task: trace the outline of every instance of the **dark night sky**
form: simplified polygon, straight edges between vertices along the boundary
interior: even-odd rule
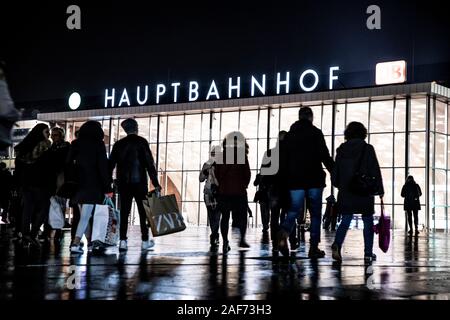
[[[374,85],[374,67],[377,62],[404,58],[409,65],[408,82],[439,80],[450,81],[450,20],[442,2],[424,1],[417,3],[410,1],[304,1],[287,2],[275,1],[268,3],[243,1],[237,2],[223,1],[193,2],[189,8],[172,2],[157,7],[150,4],[154,1],[120,1],[120,2],[76,1],[68,3],[36,1],[31,3],[19,1],[13,5],[0,4],[0,54],[8,63],[8,79],[13,97],[18,103],[54,99],[65,99],[73,89],[92,96],[100,95],[105,87],[134,86],[138,84],[153,84],[157,82],[222,79],[232,76],[267,73],[269,77],[278,71],[301,72],[310,66],[325,73],[329,65],[341,66],[341,85],[346,87]],[[66,29],[67,4],[80,4],[82,12],[82,31],[70,31]],[[366,7],[371,4],[380,5],[382,12],[382,30],[371,31],[366,28]]]

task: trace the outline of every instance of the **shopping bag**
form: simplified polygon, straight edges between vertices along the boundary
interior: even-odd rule
[[[152,233],[154,237],[180,232],[186,229],[186,226],[183,220],[182,214],[180,212],[176,200],[175,195],[170,195],[158,197],[155,193],[150,196],[147,196],[143,203],[151,229]]]
[[[386,253],[388,251],[390,243],[390,234],[391,222],[390,217],[385,215],[384,204],[382,199],[381,202],[381,216],[380,216],[378,224],[374,226],[374,231],[378,234],[379,238],[379,246],[382,251]]]
[[[48,221],[52,229],[61,229],[64,227],[65,221],[65,202],[66,200],[60,197],[54,196],[53,195],[50,199],[50,205]]]
[[[119,236],[120,218],[120,212],[115,207],[111,199],[110,198],[106,198],[102,205],[95,205],[93,217],[92,242],[98,241],[106,245],[113,246],[117,245],[120,235]]]

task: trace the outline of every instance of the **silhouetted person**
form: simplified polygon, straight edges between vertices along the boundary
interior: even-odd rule
[[[310,107],[302,107],[299,111],[299,120],[292,125],[284,141],[281,145],[281,152],[280,171],[283,183],[290,197],[290,206],[285,220],[281,226],[279,249],[284,256],[289,256],[289,250],[287,238],[295,226],[295,221],[304,210],[305,202],[306,197],[309,201],[309,208],[311,216],[310,243],[310,247],[308,255],[311,258],[321,258],[325,256],[325,252],[319,249],[321,225],[322,205],[322,195],[325,185],[325,173],[322,167],[323,163],[331,174],[334,162],[329,153],[322,131],[313,125],[313,113]]]
[[[11,136],[11,132],[12,128],[15,123],[20,117],[20,113],[16,108],[15,110],[14,104],[9,92],[8,86],[6,81],[4,68],[5,68],[4,62],[0,60],[0,152],[6,150],[12,143]]]
[[[362,214],[362,219],[364,223],[364,258],[367,263],[377,258],[373,253],[373,244],[374,232],[373,227],[374,201],[375,195],[379,195],[382,200],[384,193],[383,184],[380,167],[373,146],[365,142],[367,135],[367,130],[362,123],[356,122],[351,122],[347,127],[344,133],[346,142],[342,143],[337,150],[335,167],[332,176],[333,185],[338,188],[337,205],[337,210],[342,216],[341,222],[337,230],[334,242],[332,246],[332,258],[338,261],[342,261],[341,248],[354,214]],[[368,195],[356,193],[352,186],[352,181],[357,172],[364,174],[373,180],[373,193]]]
[[[9,212],[10,204],[11,200],[12,182],[12,176],[6,165],[4,162],[0,162],[0,204],[1,218],[2,222],[7,223],[9,222],[8,216]]]
[[[406,211],[409,228],[409,234],[413,234],[413,215],[414,217],[414,221],[415,233],[419,235],[418,224],[418,212],[421,208],[420,201],[420,197],[422,194],[420,186],[414,180],[413,176],[408,176],[404,185],[401,191],[401,195],[404,199],[404,210]]]
[[[230,212],[233,214],[233,219],[235,219],[240,230],[241,236],[239,247],[248,248],[249,246],[245,240],[245,236],[247,227],[247,213],[248,207],[247,188],[250,181],[251,175],[247,154],[248,154],[248,146],[242,133],[238,132],[230,132],[225,138],[223,142],[223,163],[217,164],[215,172],[219,184],[218,199],[219,209],[222,215],[221,226],[221,230],[223,241],[223,253],[227,253],[231,249],[229,245],[228,235]]]
[[[76,234],[70,248],[71,253],[82,253],[81,239],[85,233],[89,244],[91,236],[91,232],[87,231],[94,212],[95,204],[102,204],[105,197],[112,197],[111,182],[111,178],[108,168],[108,162],[104,140],[104,133],[99,122],[93,121],[88,121],[80,127],[78,139],[73,142],[70,148],[67,165],[74,171],[72,174],[77,182],[78,188],[73,197],[72,202],[80,206],[80,219],[77,228]]]
[[[128,250],[127,239],[128,218],[130,213],[133,198],[135,199],[139,214],[142,239],[141,250],[147,250],[154,246],[154,241],[149,239],[149,229],[147,225],[146,213],[142,202],[145,198],[148,192],[148,187],[147,172],[155,189],[159,192],[161,189],[157,176],[157,172],[152,154],[147,140],[138,135],[138,124],[136,120],[130,118],[123,121],[121,125],[128,136],[121,139],[114,144],[110,157],[110,167],[111,173],[117,166],[117,171],[116,175],[120,197],[120,239],[119,250],[124,251]]]
[[[219,244],[220,211],[218,207],[217,196],[219,185],[215,172],[216,162],[217,158],[221,156],[221,148],[218,146],[213,146],[210,153],[210,157],[207,162],[203,163],[202,169],[199,175],[199,182],[205,182],[204,189],[204,201],[207,209],[208,217],[209,222],[211,231],[210,240],[210,251],[217,251]]]
[[[15,167],[19,186],[21,189],[23,197],[23,206],[21,226],[21,232],[24,237],[25,243],[40,247],[40,243],[37,237],[41,226],[48,216],[50,202],[51,186],[51,175],[49,151],[51,144],[49,137],[50,133],[49,128],[46,124],[41,123],[36,125],[28,134],[21,143],[15,147],[16,154]],[[30,222],[32,226],[30,231]]]

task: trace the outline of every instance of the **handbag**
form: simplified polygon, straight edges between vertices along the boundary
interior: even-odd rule
[[[65,221],[65,214],[64,216],[65,208],[65,199],[56,196],[52,196],[50,199],[50,206],[49,213],[48,222],[52,229],[61,229],[64,227]]]
[[[374,196],[377,192],[377,185],[375,176],[370,176],[364,173],[362,169],[362,161],[366,152],[367,144],[365,144],[357,162],[355,173],[351,179],[349,185],[349,190],[353,193],[357,195],[364,196]]]
[[[143,204],[152,233],[154,237],[180,232],[186,229],[183,217],[178,208],[175,195],[170,195],[158,197],[154,192],[143,200]]]
[[[381,250],[385,253],[388,251],[390,243],[390,234],[391,222],[390,217],[385,215],[384,204],[383,200],[381,198],[381,216],[380,216],[378,224],[374,226],[374,231],[379,237],[379,246]]]

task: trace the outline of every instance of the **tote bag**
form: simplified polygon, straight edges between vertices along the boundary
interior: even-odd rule
[[[95,205],[93,217],[92,241],[99,241],[105,245],[116,246],[119,240],[120,214],[115,207],[111,199],[106,197],[102,205]]]
[[[379,246],[381,250],[385,253],[388,251],[390,243],[390,234],[391,222],[390,217],[385,215],[384,204],[383,200],[381,200],[381,216],[380,216],[378,224],[374,226],[374,231],[378,234],[379,238]]]
[[[65,210],[65,199],[56,196],[52,196],[50,199],[50,205],[48,221],[52,229],[62,229],[64,226],[65,222],[65,218],[64,214]]]
[[[179,210],[176,200],[175,195],[170,195],[158,197],[154,193],[145,199],[143,203],[152,233],[154,237],[180,232],[186,229],[186,227],[182,215]]]

